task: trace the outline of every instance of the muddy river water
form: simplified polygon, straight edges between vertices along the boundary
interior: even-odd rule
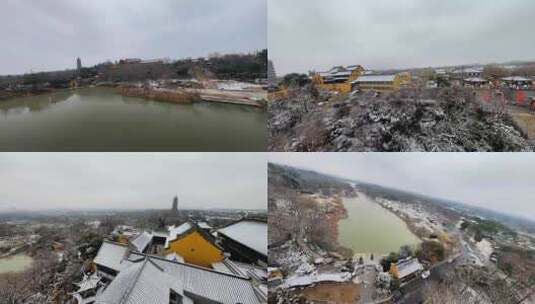
[[[267,143],[266,111],[248,106],[205,102],[190,104],[174,104],[121,96],[114,89],[98,88],[86,88],[73,91],[69,90],[49,94],[18,98],[0,102],[0,150],[5,151],[265,151]]]
[[[358,198],[348,198],[344,199],[344,206],[348,213],[348,217],[339,222],[339,233],[338,240],[341,246],[353,249],[355,254],[368,254],[372,253],[376,256],[387,254],[393,251],[398,251],[401,245],[414,245],[419,243],[419,239],[410,231],[404,222],[391,212],[385,209],[368,197],[360,193]]]
[[[16,255],[4,258],[0,258],[0,274],[4,273],[13,272],[19,272],[24,270],[30,267],[32,263],[32,258],[26,255],[22,254],[18,254]]]

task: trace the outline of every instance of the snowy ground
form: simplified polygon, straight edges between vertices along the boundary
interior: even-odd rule
[[[488,261],[493,251],[493,249],[492,244],[486,239],[484,239],[479,242],[476,243],[476,246],[479,251],[479,252],[485,259],[485,261]]]
[[[258,88],[258,85],[253,84],[249,83],[234,81],[226,81],[224,82],[217,82],[216,85],[217,89],[220,90],[240,91],[248,89],[257,88]]]
[[[407,204],[396,201],[393,201],[382,198],[377,198],[376,201],[382,206],[392,211],[399,216],[408,219],[412,222],[414,226],[426,230],[429,234],[438,232],[443,230],[440,224],[440,219],[436,215],[426,212],[421,206],[412,204]]]

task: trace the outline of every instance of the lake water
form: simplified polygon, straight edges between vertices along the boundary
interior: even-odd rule
[[[0,102],[0,151],[265,151],[267,143],[266,111],[248,106],[202,102],[182,105],[121,96],[112,89],[100,88],[87,88],[74,91],[64,91],[50,94],[19,98]]]
[[[350,198],[344,199],[344,205],[348,213],[348,218],[344,219],[339,222],[339,236],[338,240],[341,246],[353,249],[354,254],[373,253],[377,256],[395,251],[397,252],[402,245],[414,245],[419,243],[419,239],[410,231],[404,222],[391,212],[385,209],[363,194],[359,193],[359,198]]]
[[[17,272],[23,271],[31,266],[33,259],[30,257],[26,255],[20,254],[12,256],[5,258],[0,258],[0,273]]]

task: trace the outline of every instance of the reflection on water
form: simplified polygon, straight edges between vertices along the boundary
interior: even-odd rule
[[[61,91],[55,93],[44,95],[33,96],[25,97],[21,97],[13,99],[6,101],[0,102],[0,113],[5,115],[16,114],[22,114],[30,112],[42,111],[56,103],[62,102],[66,100],[73,95],[73,91]]]
[[[74,91],[64,91],[51,94],[18,98],[0,103],[0,151],[265,151],[267,143],[266,112],[260,109],[244,106],[203,102],[182,105],[152,101],[139,98],[126,97],[116,94],[114,89],[96,88],[88,88]]]
[[[348,218],[344,219],[339,222],[339,242],[342,246],[353,249],[355,254],[362,253],[373,253],[377,256],[399,250],[402,245],[413,245],[419,243],[419,239],[410,231],[404,222],[395,215],[382,207],[363,194],[359,193],[359,197],[344,199],[344,205],[348,213]]]
[[[22,254],[17,254],[19,255],[16,255],[4,258],[0,258],[0,274],[2,273],[15,272],[20,272],[30,267],[33,261],[34,260],[30,257],[26,255]]]

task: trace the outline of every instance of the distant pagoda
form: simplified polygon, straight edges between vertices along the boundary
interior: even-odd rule
[[[271,85],[276,85],[277,81],[276,78],[277,78],[274,66],[272,61],[270,60],[268,60],[268,66],[267,70],[268,84]]]
[[[81,59],[78,57],[76,60],[76,73],[77,78],[81,77],[81,73],[82,65]]]
[[[171,209],[172,214],[177,216],[179,215],[178,208],[178,198],[176,195],[173,200],[172,207],[172,211]]]

